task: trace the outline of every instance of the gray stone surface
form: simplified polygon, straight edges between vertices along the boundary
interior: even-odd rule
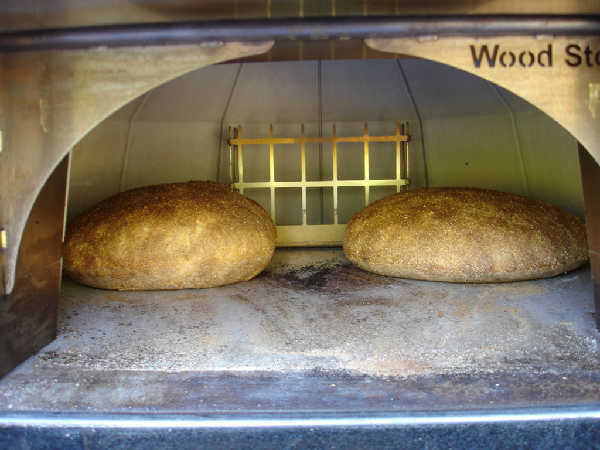
[[[93,289],[64,280],[58,338],[0,382],[0,409],[50,405],[76,394],[76,404],[87,404],[118,405],[122,394],[130,403],[135,392],[139,406],[149,401],[143,380],[155,388],[160,379],[184,380],[192,376],[231,376],[273,373],[281,375],[315,372],[381,379],[399,379],[467,376],[476,378],[496,374],[554,374],[560,382],[563,374],[585,374],[600,368],[598,337],[591,314],[593,302],[589,270],[585,268],[550,279],[512,283],[468,285],[394,279],[371,274],[349,265],[340,249],[278,249],[269,269],[251,281],[214,289],[142,292],[122,292]],[[137,380],[133,392],[127,381]],[[476,395],[467,389],[466,398]]]

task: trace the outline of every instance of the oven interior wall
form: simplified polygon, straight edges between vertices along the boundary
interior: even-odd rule
[[[404,58],[384,60],[309,61],[227,64],[212,66],[182,77],[152,91],[116,112],[81,141],[73,150],[68,215],[71,219],[101,200],[122,190],[145,185],[194,179],[228,181],[227,147],[224,143],[229,125],[243,125],[247,137],[268,135],[268,124],[273,124],[275,135],[297,135],[301,123],[306,124],[307,134],[329,133],[334,122],[340,134],[362,134],[363,122],[368,122],[371,134],[392,132],[395,122],[408,120],[410,124],[410,188],[425,186],[470,186],[502,190],[527,195],[552,202],[583,216],[583,203],[575,140],[548,116],[509,92],[464,72],[425,60]],[[340,157],[348,173],[362,176],[362,149],[340,148]],[[265,149],[258,149],[253,158],[249,150],[248,164],[258,178],[269,174],[264,162]],[[294,172],[299,164],[297,154],[280,152],[283,176]],[[346,194],[346,217],[364,206],[361,192]],[[293,223],[296,212],[284,201],[277,218],[285,223]],[[372,155],[372,171],[385,164],[376,151]],[[268,198],[257,194],[255,199],[268,208]],[[359,157],[352,160],[344,157],[354,153]],[[389,193],[383,190],[371,200]]]

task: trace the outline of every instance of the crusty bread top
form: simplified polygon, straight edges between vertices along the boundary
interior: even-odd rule
[[[96,225],[105,221],[112,221],[116,216],[125,218],[133,216],[138,220],[146,216],[151,219],[158,216],[166,210],[172,211],[182,204],[189,203],[193,204],[195,208],[181,209],[193,215],[198,208],[218,212],[239,208],[248,209],[271,225],[271,230],[274,236],[276,232],[271,219],[267,212],[257,203],[232,190],[231,186],[209,181],[190,181],[186,183],[172,183],[141,187],[119,193],[102,201],[72,221],[67,229],[72,233],[82,230],[87,230],[86,224]]]
[[[262,207],[226,186],[217,183],[193,181],[143,187],[120,193],[101,202],[69,224],[64,249],[65,270],[68,275],[82,283],[98,287],[122,289],[165,289],[215,286],[248,279],[262,271],[270,259],[275,247],[276,230],[272,220]]]
[[[476,282],[493,281],[505,281],[554,275],[574,268],[587,261],[587,246],[584,223],[580,218],[549,203],[517,195],[497,191],[471,188],[431,188],[412,190],[389,196],[372,204],[353,216],[347,227],[344,242],[344,249],[349,259],[365,269],[388,275],[435,280]]]

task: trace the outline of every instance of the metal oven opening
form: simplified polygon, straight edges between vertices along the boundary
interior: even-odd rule
[[[57,309],[41,308],[42,296],[24,302],[31,315],[58,321],[55,339],[0,379],[0,410],[25,414],[37,411],[65,413],[264,414],[366,414],[456,411],[497,411],[522,407],[585,406],[597,402],[600,353],[594,308],[594,285],[589,264],[570,272],[544,279],[504,283],[447,283],[387,277],[360,270],[347,259],[341,247],[345,226],[360,209],[392,193],[424,187],[459,186],[493,189],[545,200],[584,218],[585,212],[581,172],[596,164],[574,137],[550,116],[513,93],[474,75],[436,62],[398,54],[382,55],[361,44],[340,58],[334,56],[327,41],[316,52],[328,51],[331,58],[310,58],[302,42],[254,57],[206,66],[154,88],[111,114],[75,145],[41,190],[22,237],[20,257],[55,252],[42,242],[99,201],[128,189],[163,183],[209,180],[227,184],[264,207],[278,227],[277,249],[268,267],[252,280],[216,288],[157,291],[111,291],[87,287],[38,267],[26,273],[25,285],[48,282],[49,290],[61,286]],[[19,346],[32,347],[26,335],[10,336],[10,365],[24,356]],[[47,324],[34,347],[50,338]],[[42,128],[57,125],[41,121]]]
[[[509,191],[548,200],[583,216],[583,204],[575,140],[543,113],[507,91],[455,69],[418,59],[384,59],[223,64],[200,70],[158,88],[116,112],[79,143],[72,151],[67,215],[69,220],[103,198],[133,187],[194,179],[210,179],[233,184],[240,192],[262,204],[278,224],[278,248],[268,269],[251,281],[223,287],[197,290],[124,292],[93,289],[63,278],[57,338],[4,381],[5,399],[13,404],[58,404],[79,409],[76,399],[86,385],[110,374],[119,375],[95,391],[87,404],[128,407],[145,389],[143,384],[135,389],[106,395],[115,379],[165,372],[173,379],[179,373],[329,373],[354,377],[435,377],[528,375],[555,372],[570,378],[598,366],[597,336],[593,318],[593,289],[588,266],[550,279],[494,284],[457,284],[391,278],[369,273],[349,264],[340,247],[345,222],[365,205],[399,190],[427,186],[471,186]],[[68,378],[74,389],[58,401],[52,387],[42,381],[54,370]],[[508,378],[487,388],[490,401],[510,387]]]

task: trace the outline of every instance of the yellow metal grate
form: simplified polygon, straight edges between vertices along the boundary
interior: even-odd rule
[[[243,138],[241,125],[230,130],[229,147],[229,173],[232,184],[242,195],[246,189],[266,188],[270,190],[270,212],[272,219],[276,222],[278,235],[277,246],[333,246],[342,244],[346,224],[339,223],[338,206],[338,187],[364,187],[364,205],[370,204],[370,188],[374,186],[394,186],[398,192],[409,184],[408,123],[397,123],[395,135],[369,136],[368,124],[365,122],[362,136],[337,136],[335,123],[332,127],[332,135],[328,137],[305,137],[304,124],[300,125],[300,137],[274,137],[273,125],[269,125],[269,136],[262,138]],[[308,181],[306,174],[306,147],[308,143],[332,144],[332,173],[331,180]],[[307,223],[307,188],[332,188],[333,202],[333,224],[311,225]],[[302,225],[279,225],[276,221],[276,188],[301,188]],[[301,179],[297,181],[277,181],[275,175],[275,145],[285,145],[300,144],[301,172]],[[363,157],[364,177],[360,179],[338,180],[338,143],[363,143]],[[395,142],[395,179],[370,179],[370,143]],[[268,145],[269,152],[269,181],[246,182],[244,178],[244,147],[248,145]]]

